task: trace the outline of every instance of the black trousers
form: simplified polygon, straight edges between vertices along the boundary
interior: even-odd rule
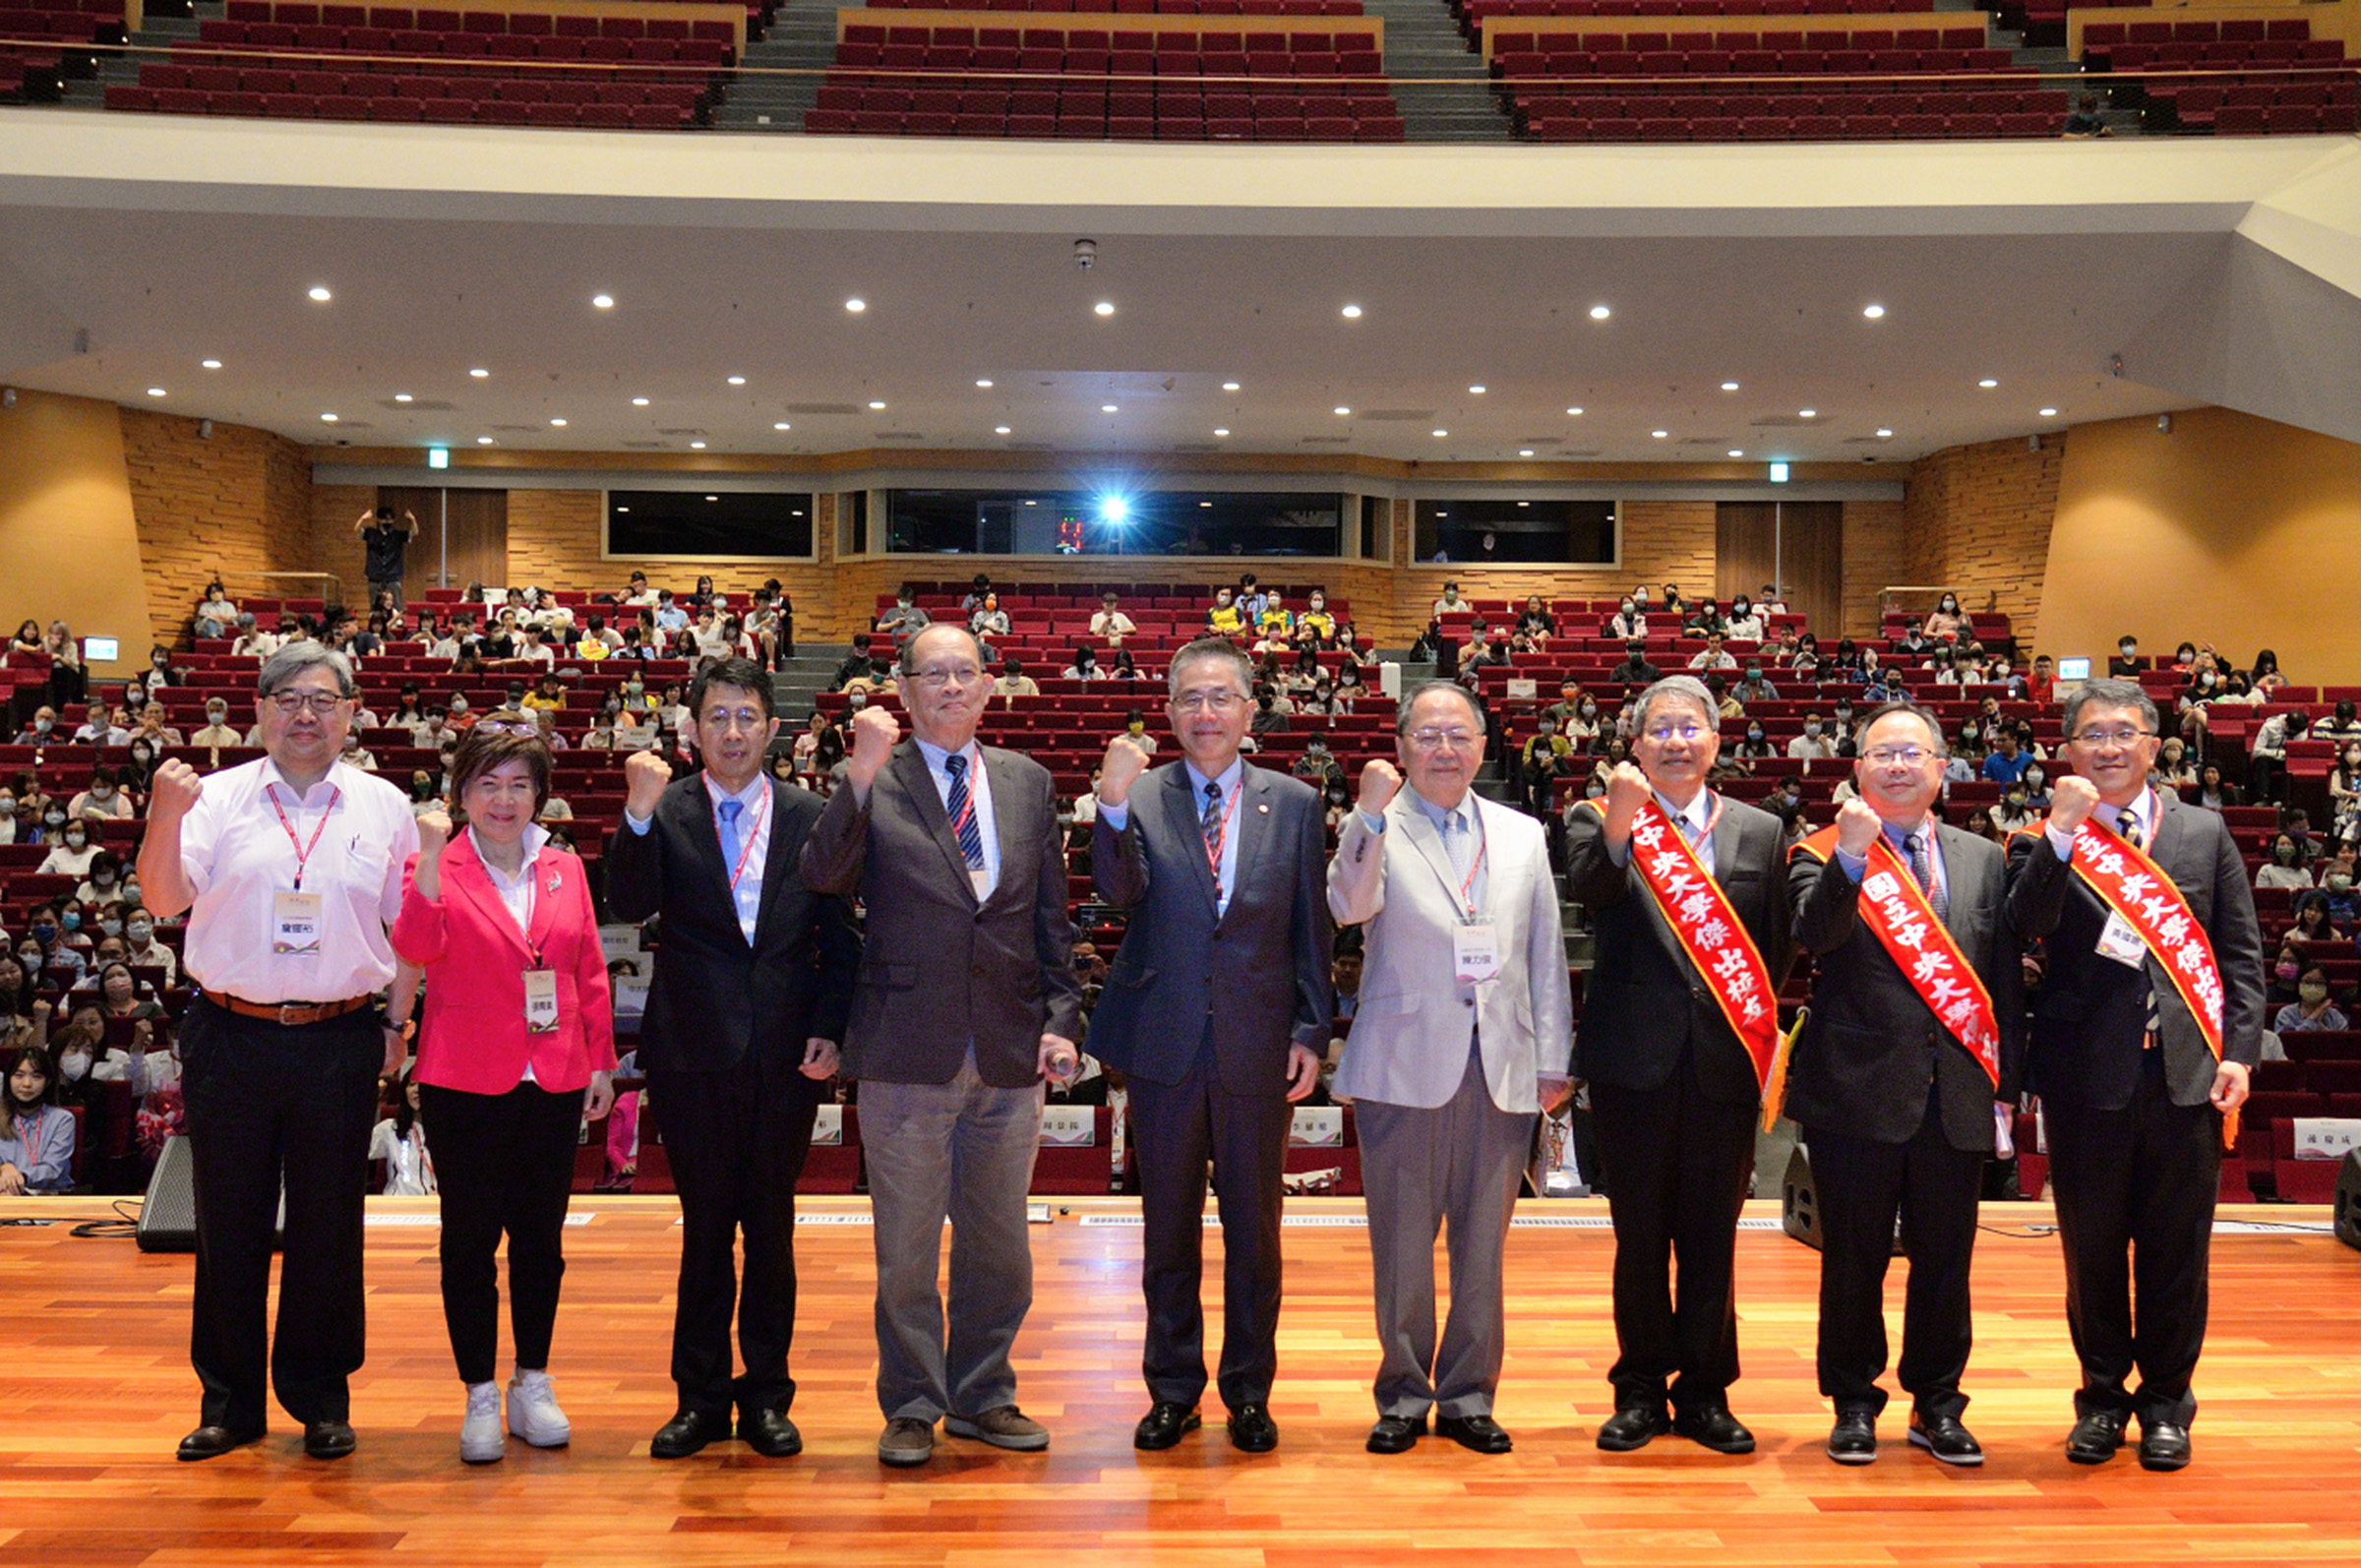
[[[1285,1163],[1294,1111],[1278,1082],[1267,1093],[1234,1094],[1223,1088],[1208,1046],[1177,1086],[1130,1078],[1129,1105],[1143,1199],[1145,1298],[1149,1312],[1142,1371],[1153,1400],[1194,1406],[1207,1383],[1201,1293],[1203,1225],[1207,1163],[1211,1162],[1224,1246],[1224,1333],[1216,1386],[1226,1407],[1267,1403],[1276,1368],[1275,1335],[1281,1296],[1281,1224]]]
[[[651,1070],[647,1082],[683,1209],[683,1239],[671,1368],[682,1408],[712,1416],[791,1407],[796,1387],[787,1369],[796,1302],[796,1276],[793,1256],[794,1191],[808,1154],[817,1108],[799,1074],[782,1047],[773,1054],[752,1049],[731,1068],[710,1072]],[[731,1342],[733,1310],[745,1371],[733,1379]],[[743,1288],[734,1249],[744,1237]]]
[[[182,1022],[183,1092],[193,1164],[197,1241],[190,1357],[203,1386],[203,1423],[257,1428],[267,1417],[266,1376],[286,1413],[303,1422],[349,1418],[348,1377],[364,1360],[363,1225],[370,1136],[385,1047],[380,1013],[371,1007],[316,1024],[291,1027],[234,1014],[199,998]],[[286,1210],[275,1338],[267,1324],[272,1238],[283,1183]]]
[[[505,1094],[487,1095],[421,1083],[421,1116],[435,1167],[441,1207],[441,1287],[447,1325],[459,1377],[469,1385],[494,1381],[498,1345],[499,1288],[495,1254],[505,1233],[508,1243],[511,1326],[517,1368],[546,1370],[565,1263],[561,1247],[584,1097],[583,1090],[556,1094],[522,1081]]]
[[[1608,1373],[1618,1408],[1663,1409],[1667,1400],[1685,1411],[1721,1406],[1739,1374],[1733,1286],[1735,1234],[1753,1164],[1759,1105],[1711,1100],[1698,1089],[1693,1053],[1684,1053],[1680,1065],[1663,1087],[1642,1091],[1597,1082],[1591,1085],[1593,1122],[1616,1238],[1612,1306],[1620,1356]],[[1677,1259],[1677,1302],[1671,1277]]]
[[[2068,1322],[2084,1378],[2075,1400],[2079,1416],[2104,1410],[2187,1427],[2197,1411],[2190,1381],[2202,1350],[2209,1312],[2210,1244],[2222,1158],[2220,1114],[2210,1105],[2183,1107],[2172,1104],[2159,1071],[2149,1071],[2129,1106],[2117,1111],[2044,1105],[2053,1189],[2066,1265]],[[2142,1379],[2136,1392],[2126,1388],[2135,1367]]]
[[[1820,1390],[1840,1412],[1881,1412],[1889,1396],[1876,1383],[1889,1361],[1882,1297],[1899,1214],[1909,1263],[1898,1379],[1918,1412],[1930,1417],[1960,1416],[1968,1402],[1959,1389],[1972,1343],[1969,1275],[1985,1153],[1959,1151],[1946,1140],[1940,1121],[1939,1097],[1930,1092],[1927,1117],[1906,1144],[1880,1143],[1806,1127],[1805,1137],[1819,1201],[1823,1235],[1817,1356]]]

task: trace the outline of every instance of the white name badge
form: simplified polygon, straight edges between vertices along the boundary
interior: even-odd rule
[[[1294,1112],[1290,1137],[1290,1147],[1338,1148],[1343,1147],[1343,1110],[1339,1107],[1298,1107]]]
[[[1089,1147],[1095,1144],[1095,1108],[1085,1105],[1054,1105],[1045,1107],[1041,1114],[1039,1141],[1043,1147]]]
[[[1484,983],[1496,980],[1500,967],[1495,926],[1489,922],[1460,924],[1454,930],[1455,955],[1455,975],[1464,983]]]
[[[817,1108],[811,1145],[815,1147],[841,1147],[843,1143],[843,1107],[836,1104],[825,1104]]]
[[[523,972],[524,994],[524,1015],[529,1031],[538,1033],[555,1031],[559,1020],[556,976],[553,970],[529,969]]]
[[[283,889],[274,894],[272,919],[272,951],[276,955],[306,956],[318,954],[321,950],[323,920],[323,895]]]
[[[969,872],[975,896],[980,904],[988,900],[992,889],[988,871],[984,869],[973,869]]]
[[[2110,911],[2107,922],[2095,945],[2095,950],[2098,954],[2135,969],[2143,968],[2148,955],[2148,947],[2135,928],[2118,914]]]

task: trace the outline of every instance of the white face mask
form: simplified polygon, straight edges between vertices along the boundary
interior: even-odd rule
[[[61,1075],[69,1082],[79,1082],[87,1075],[91,1064],[91,1055],[86,1050],[75,1050],[63,1054],[59,1061]]]

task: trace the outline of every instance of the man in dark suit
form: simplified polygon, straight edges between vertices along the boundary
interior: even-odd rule
[[[881,1462],[908,1467],[931,1459],[937,1418],[953,1434],[1019,1451],[1046,1449],[1050,1433],[1018,1410],[1010,1351],[1033,1297],[1026,1199],[1038,1144],[1045,1074],[1070,1083],[1079,1071],[1080,1005],[1054,784],[1046,769],[1018,754],[978,746],[973,737],[994,690],[975,637],[945,624],[918,631],[903,647],[900,690],[909,709],[914,739],[898,746],[900,724],[879,705],[860,713],[844,778],[804,846],[804,876],[817,889],[861,895],[867,914],[866,945],[845,1039],[845,1069],[860,1082],[863,1142],[876,1222]],[[938,1270],[944,1221],[954,1225],[947,1348]]]
[[[2140,1417],[2142,1466],[2167,1472],[2187,1465],[2196,1401],[2189,1387],[2206,1332],[2210,1242],[2222,1150],[2222,1117],[2243,1102],[2259,1052],[2265,1002],[2260,931],[2241,852],[2217,813],[2185,808],[2147,785],[2159,747],[2157,710],[2134,681],[2086,682],[2065,703],[2066,754],[2076,774],[2058,781],[2044,831],[2021,834],[2010,847],[2008,915],[2021,940],[2042,940],[2048,961],[2033,1008],[2026,1075],[2042,1104],[2067,1278],[2069,1325],[2084,1373],[2068,1454],[2076,1463],[2101,1464],[2121,1446],[2129,1417]],[[2219,1055],[2158,958],[2071,865],[2075,832],[2087,819],[2141,847],[2172,882],[2210,948],[2220,984]]]
[[[1727,1388],[1739,1374],[1732,1281],[1735,1234],[1752,1168],[1762,1086],[1761,1071],[1633,859],[1633,819],[1648,803],[1686,839],[1740,920],[1762,961],[1768,1039],[1777,1039],[1776,993],[1792,960],[1791,918],[1786,893],[1784,829],[1772,814],[1716,794],[1704,784],[1719,754],[1717,707],[1701,682],[1677,675],[1647,688],[1635,706],[1636,761],[1615,768],[1603,804],[1574,812],[1567,825],[1569,896],[1593,916],[1598,945],[1576,1039],[1578,1073],[1590,1086],[1593,1122],[1616,1235],[1614,1312],[1620,1355],[1609,1375],[1617,1407],[1595,1439],[1602,1449],[1629,1452],[1668,1430],[1725,1453],[1751,1453],[1755,1439],[1727,1409]],[[1680,1268],[1677,1307],[1668,1277],[1675,1254]]]
[[[1984,1161],[1996,1145],[1996,1107],[2014,1107],[2022,1026],[2020,960],[2004,921],[2005,860],[1999,845],[1933,820],[1946,751],[1938,723],[1926,710],[1901,703],[1883,706],[1864,727],[1854,782],[1860,797],[1842,807],[1837,824],[1796,846],[1788,875],[1796,944],[1818,961],[1808,1023],[1794,1052],[1785,1112],[1801,1125],[1818,1192],[1823,1237],[1818,1353],[1819,1384],[1838,1416],[1827,1450],[1839,1464],[1873,1463],[1888,1348],[1881,1301],[1898,1217],[1910,1262],[1899,1381],[1914,1402],[1908,1440],[1948,1465],[1980,1465],[1983,1452],[1959,1418],[1968,1402],[1959,1389],[1971,1345],[1969,1271]],[[1901,949],[1916,954],[1907,970],[1874,929],[1907,877],[1980,986],[1988,1005],[1979,1012],[1922,919],[1896,923]]]
[[[1200,1423],[1198,1400],[1206,1381],[1200,1295],[1207,1161],[1217,1170],[1225,1255],[1225,1330],[1219,1380],[1232,1444],[1247,1453],[1271,1450],[1279,1434],[1267,1411],[1281,1291],[1280,1220],[1292,1104],[1313,1091],[1330,1028],[1330,926],[1324,904],[1325,834],[1319,794],[1301,781],[1245,764],[1239,753],[1251,710],[1252,663],[1226,638],[1205,638],[1177,652],[1170,667],[1170,716],[1185,759],[1147,772],[1148,753],[1121,736],[1110,744],[1102,772],[1091,865],[1100,901],[1130,912],[1128,927],[1092,1021],[1086,1050],[1127,1078],[1146,1227],[1143,1280],[1149,1314],[1143,1368],[1153,1405],[1134,1432],[1135,1447],[1164,1450]]]
[[[765,775],[761,759],[778,727],[769,676],[750,660],[713,662],[691,687],[692,731],[704,766],[676,782],[662,757],[644,751],[628,757],[625,822],[608,840],[605,876],[609,908],[628,921],[661,916],[661,938],[637,1047],[682,1202],[684,1228],[672,1365],[680,1406],[650,1443],[653,1458],[683,1458],[730,1434],[733,1406],[739,1434],[759,1453],[778,1458],[800,1452],[802,1440],[788,1415],[796,1387],[787,1369],[796,1297],[793,1200],[824,1083],[835,1071],[860,943],[846,901],[813,892],[797,870],[804,841],[822,809],[816,795]],[[733,1381],[730,1336],[734,1299],[746,1371]],[[742,1233],[745,1254],[742,1289],[733,1250]]]

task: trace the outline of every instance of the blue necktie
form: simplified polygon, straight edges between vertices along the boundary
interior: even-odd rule
[[[963,754],[945,756],[943,766],[950,779],[946,808],[968,867],[972,871],[984,870],[986,864],[981,832],[973,810],[965,775],[969,760]]]
[[[743,803],[734,799],[726,799],[718,804],[720,838],[726,872],[734,869],[741,849],[739,819],[743,812]]]

